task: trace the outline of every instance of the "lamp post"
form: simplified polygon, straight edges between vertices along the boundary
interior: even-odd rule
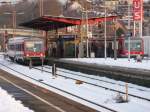
[[[140,25],[141,23],[140,28],[140,38],[144,37],[143,36],[143,0],[141,0],[141,9],[140,7],[141,16],[140,14],[141,18]]]
[[[131,48],[130,44],[131,42],[130,41],[131,37],[130,28],[131,23],[130,18],[130,5],[128,0],[128,60],[129,62],[131,57],[130,54],[130,46]]]
[[[89,35],[89,31],[88,18],[88,11],[87,10],[85,11],[86,17],[86,34],[87,38],[86,42],[88,43],[86,43],[87,47],[86,45],[87,50],[86,54],[87,53],[86,57],[89,58],[89,44],[88,46],[89,42],[89,37],[88,33]]]
[[[115,24],[114,29],[115,29],[114,32],[115,30],[114,41],[114,60],[117,60],[117,44],[116,40],[117,42],[116,35],[117,37],[116,32],[116,28],[117,18],[114,22],[114,26]]]
[[[85,19],[84,19],[85,22],[84,23],[86,25],[86,57],[89,58],[89,22],[88,22],[88,14],[89,12],[92,12],[88,10],[87,3],[91,3],[92,1],[86,0],[85,8],[82,8],[80,6],[81,12],[82,12],[82,20],[84,17],[83,17],[83,14],[85,13]],[[83,36],[82,33],[81,33],[81,43],[83,40],[82,40],[83,37],[82,36]],[[81,28],[82,29],[82,28]],[[81,32],[82,32],[82,31]]]
[[[44,13],[43,8],[43,0],[39,0],[39,6],[40,16],[43,16]]]

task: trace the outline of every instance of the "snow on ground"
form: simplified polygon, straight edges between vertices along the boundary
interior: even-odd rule
[[[150,108],[150,102],[144,100],[136,99],[138,98],[129,97],[129,100],[131,100],[127,103],[116,103],[114,99],[116,97],[117,93],[101,88],[96,87],[91,85],[86,84],[78,85],[75,84],[75,81],[61,77],[58,76],[58,77],[54,79],[52,76],[52,74],[39,71],[40,70],[33,69],[29,69],[29,67],[24,66],[9,62],[5,60],[1,57],[0,59],[0,63],[2,63],[9,67],[13,69],[16,69],[16,71],[20,71],[20,72],[25,74],[28,76],[33,78],[37,80],[43,80],[42,82],[47,84],[64,90],[68,92],[76,95],[89,100],[96,103],[100,104],[113,109],[119,112],[134,112],[132,111],[141,112],[149,112]],[[40,81],[36,81],[24,76],[9,69],[1,65],[0,64],[0,69],[2,69],[13,74],[14,75],[36,84],[40,86],[48,89],[73,100],[81,103],[90,107],[98,110],[102,110],[102,108],[98,106],[94,105],[91,104],[80,99],[76,98],[73,96],[72,96],[50,87],[44,84],[40,83]],[[150,89],[148,88],[143,87],[134,85],[136,87],[137,87],[147,90],[140,94],[139,94],[137,90],[134,91],[133,89],[132,93],[133,93],[141,95],[143,94],[143,96],[150,98]],[[120,89],[121,87],[115,85],[115,86],[107,84],[102,84],[111,88],[113,87],[114,88]],[[83,78],[80,77],[82,81]],[[128,84],[131,86],[134,86],[130,84]],[[64,74],[62,75],[66,75],[68,74]],[[130,94],[130,90],[129,88],[129,92]]]
[[[104,77],[95,76],[90,77],[92,78],[100,80],[104,80],[102,81],[97,81],[83,77],[82,76],[82,81],[90,82],[90,83],[105,87],[108,87],[112,89],[117,90],[124,92],[125,90],[125,83],[123,82],[110,79],[108,81],[108,78]],[[137,86],[133,84],[129,84],[130,95],[131,94],[135,94],[135,95],[143,97],[148,98],[150,99],[150,89],[149,89],[142,87]],[[65,76],[66,75],[73,78],[77,79],[81,79],[81,77],[76,75],[77,76],[73,75],[72,75],[68,73],[67,74],[60,71],[57,71],[58,74],[61,74]],[[83,75],[83,76],[87,76],[88,75],[82,73],[76,72],[76,74]],[[111,82],[116,84],[107,83],[106,81]],[[67,70],[70,72],[72,71]],[[74,71],[73,73],[75,73]],[[87,77],[89,77],[91,76],[89,76]],[[123,86],[120,86],[121,85]]]
[[[28,109],[28,108],[23,106],[23,105],[20,101],[16,101],[15,98],[14,98],[6,92],[6,91],[1,88],[0,89],[0,112],[34,112],[32,110]]]
[[[142,62],[138,62],[133,59],[129,59],[131,60],[129,62],[127,58],[119,58],[116,60],[115,60],[112,58],[106,58],[108,59],[100,58],[66,58],[61,60],[77,61],[80,62],[89,63],[103,65],[119,66],[122,67],[134,68],[143,69],[150,70],[150,60],[142,60]]]

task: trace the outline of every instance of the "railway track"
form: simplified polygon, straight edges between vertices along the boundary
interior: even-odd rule
[[[84,81],[84,83],[94,86],[102,88],[108,90],[119,93],[125,94],[127,93],[114,89],[103,86],[95,84],[90,82]],[[150,101],[150,99],[143,97],[132,94],[129,93],[128,95],[132,97],[133,97],[144,100],[149,101]],[[81,80],[79,79],[67,76],[60,74],[57,73],[57,76],[60,76],[68,79],[77,80]],[[41,68],[35,67],[33,68],[44,72],[51,73],[53,72],[49,71],[45,70],[40,67]],[[59,69],[58,69],[58,71],[63,71]],[[108,82],[106,83],[110,83],[112,82]],[[75,75],[77,74],[72,73]],[[69,72],[64,72],[67,73]],[[111,83],[114,84],[116,83]],[[46,66],[45,68],[47,68]],[[100,79],[99,81],[101,81]],[[132,88],[131,86],[130,88]],[[93,79],[93,78],[92,77],[92,79]],[[94,80],[95,80],[95,79],[94,78]],[[123,85],[122,84],[122,86],[123,86]]]
[[[60,59],[49,59],[49,64],[53,64],[53,63],[57,65],[58,67],[66,69],[73,71],[79,71],[86,74],[90,74],[95,75],[107,77],[112,79],[119,80],[130,83],[143,86],[149,88],[150,86],[150,78],[149,71],[146,70],[134,69],[115,66],[101,65],[85,63],[79,62]]]
[[[17,80],[13,78],[14,80],[12,81],[10,77],[8,78],[5,73],[5,75],[0,74],[0,86],[4,89],[10,94],[17,100],[21,101],[24,105],[25,106],[31,109],[36,112],[42,112],[40,111],[49,112],[51,109],[51,111],[56,112],[67,112],[62,109],[45,100],[34,93],[30,91],[26,88],[24,88],[15,83],[16,81]],[[30,87],[34,92],[35,90],[34,85],[31,84]],[[36,93],[38,91],[38,92],[43,93],[42,91],[39,91],[36,89]],[[19,81],[16,82],[19,83]],[[45,109],[43,108],[44,106],[45,108]],[[24,82],[23,80],[22,82]]]
[[[100,104],[94,102],[89,100],[90,99],[86,99],[71,93],[62,89],[56,87],[52,85],[48,84],[36,79],[25,74],[21,72],[11,68],[11,67],[4,65],[6,64],[0,63],[0,65],[1,65],[7,68],[8,69],[9,69],[24,76],[33,80],[39,83],[43,84],[47,86],[55,89],[65,93],[72,96],[84,101],[85,101],[91,104],[99,107],[107,111],[108,112],[117,112],[117,111],[113,109]],[[36,68],[35,68],[33,69],[38,69]],[[48,72],[46,71],[45,71],[43,72]],[[40,70],[39,68],[38,70]]]
[[[78,74],[74,72],[71,72],[67,70],[59,68],[57,68],[57,71],[63,72],[69,74],[71,74],[75,76],[79,76],[85,78],[91,79],[97,81],[111,84],[118,85],[124,87],[125,87],[125,84],[120,84],[113,82],[100,79],[95,79],[97,78],[90,77],[87,75],[88,76]],[[130,86],[127,87],[132,89],[133,88],[140,91],[150,92],[150,90],[140,89],[142,88],[137,88]],[[44,66],[44,68],[48,69],[48,70],[52,68],[51,66]]]

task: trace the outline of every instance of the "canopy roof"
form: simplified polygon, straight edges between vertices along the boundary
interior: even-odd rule
[[[69,26],[80,25],[87,22],[84,21],[86,21],[85,19],[83,20],[80,18],[64,17],[58,16],[54,16],[46,15],[41,17],[40,17],[27,22],[21,23],[20,26],[22,26],[35,29],[48,31],[57,29],[67,27]],[[97,22],[100,22],[105,21],[105,18],[104,17],[98,17],[94,18],[89,18],[88,21],[89,24],[93,24]],[[110,16],[108,17],[107,18],[106,16],[106,21],[110,21],[117,18],[116,16]]]

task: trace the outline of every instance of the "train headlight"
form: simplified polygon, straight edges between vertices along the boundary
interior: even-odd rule
[[[29,57],[29,54],[26,54],[27,57]]]
[[[40,56],[43,57],[43,53],[41,53]]]

